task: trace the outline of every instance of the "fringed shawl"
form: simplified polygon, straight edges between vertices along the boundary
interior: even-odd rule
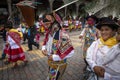
[[[52,50],[53,53],[51,54],[58,54],[62,60],[63,59],[73,50],[74,50],[74,49],[71,42],[69,38],[69,36],[65,31],[61,30],[59,30],[59,32],[58,30],[54,36],[53,41],[52,45],[53,43],[52,48],[53,52]],[[47,43],[50,32],[51,31],[48,31],[45,37],[45,39],[43,45],[47,45],[45,44]],[[53,50],[53,46],[57,48],[56,49],[54,48]],[[54,46],[55,41],[56,43]]]

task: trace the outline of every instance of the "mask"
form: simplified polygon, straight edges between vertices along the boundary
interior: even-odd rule
[[[93,25],[94,23],[94,21],[87,21],[88,25]]]
[[[57,25],[53,25],[52,30],[54,32],[58,31],[58,29],[59,29]]]
[[[91,18],[90,17],[87,21],[88,25],[94,25],[95,21]]]

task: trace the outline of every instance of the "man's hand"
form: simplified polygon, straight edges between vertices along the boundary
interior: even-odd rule
[[[104,77],[105,69],[104,68],[99,66],[96,66],[93,68],[95,73],[100,77]]]
[[[47,51],[46,50],[42,50],[43,55],[47,56]]]

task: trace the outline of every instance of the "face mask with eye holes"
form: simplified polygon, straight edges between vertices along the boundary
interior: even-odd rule
[[[57,32],[59,29],[58,25],[53,25],[52,30],[53,32]]]

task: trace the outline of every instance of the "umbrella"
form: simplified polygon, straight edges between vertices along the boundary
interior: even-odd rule
[[[34,4],[41,4],[41,3],[29,1],[22,1],[16,4],[17,6],[20,10],[22,14],[22,15],[29,27],[34,25],[35,17],[35,9],[34,11],[35,7]]]

